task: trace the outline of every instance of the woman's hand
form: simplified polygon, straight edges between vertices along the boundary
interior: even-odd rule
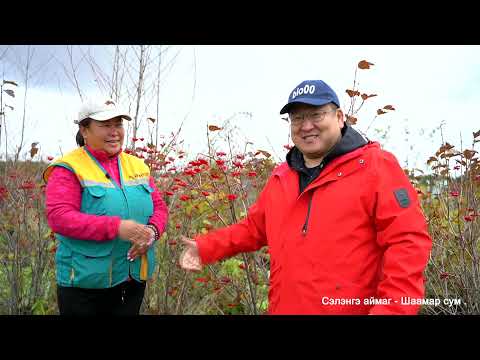
[[[123,239],[131,242],[134,244],[140,245],[148,243],[151,239],[153,231],[147,227],[132,220],[121,220],[119,228],[118,236]]]
[[[146,226],[145,227],[150,235],[150,237],[148,241],[144,243],[139,244],[135,243],[129,250],[127,257],[128,260],[131,261],[135,260],[138,256],[144,255],[148,250],[155,240],[155,232],[150,228]]]

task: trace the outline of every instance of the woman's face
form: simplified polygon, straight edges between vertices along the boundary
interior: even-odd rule
[[[125,132],[123,125],[123,120],[121,117],[117,117],[104,121],[100,121],[92,120],[88,127],[80,127],[80,131],[85,140],[85,144],[96,150],[103,150],[109,155],[115,155],[121,150],[123,145]]]

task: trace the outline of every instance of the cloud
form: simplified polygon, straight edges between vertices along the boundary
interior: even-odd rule
[[[274,151],[284,156],[283,146],[288,140],[289,125],[280,118],[279,111],[286,101],[290,92],[297,84],[306,79],[323,79],[336,90],[345,109],[350,101],[345,89],[352,88],[357,61],[365,59],[376,64],[369,70],[357,70],[357,82],[361,90],[379,96],[368,100],[359,114],[358,128],[365,129],[373,118],[377,108],[390,104],[396,107],[395,111],[377,118],[369,133],[375,136],[374,128],[385,131],[390,127],[385,147],[392,150],[404,164],[407,155],[420,166],[441,143],[437,132],[431,139],[428,135],[445,119],[444,137],[458,143],[460,131],[465,145],[475,128],[474,117],[480,98],[479,46],[256,46],[190,46],[178,47],[182,53],[172,61],[171,70],[162,76],[158,120],[161,133],[166,134],[177,129],[185,121],[181,136],[191,153],[205,151],[207,145],[205,134],[206,124],[218,123],[233,116],[232,121],[247,139],[254,142],[256,147]],[[57,61],[52,61],[44,75],[45,82],[29,94],[29,113],[44,117],[41,125],[51,130],[44,133],[44,145],[49,153],[58,152],[58,141],[65,141],[65,147],[74,146],[73,137],[75,130],[65,119],[75,113],[79,101],[72,84],[65,76],[61,63],[69,60],[65,47],[36,47],[39,64],[53,54]],[[105,96],[93,80],[92,67],[81,57],[88,52],[107,70],[112,63],[112,47],[73,47],[74,63],[79,65],[79,82],[90,96]],[[150,106],[139,114],[144,118],[157,114],[154,88],[152,84],[145,91]],[[155,82],[153,67],[149,77],[150,85]],[[16,49],[19,55],[25,56],[25,47]],[[132,71],[131,80],[126,76],[124,81],[136,81]],[[152,57],[158,48],[152,47]],[[149,131],[143,126],[144,135]]]

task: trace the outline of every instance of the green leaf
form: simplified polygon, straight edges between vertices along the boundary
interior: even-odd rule
[[[44,305],[45,302],[44,299],[38,299],[32,307],[32,313],[35,315],[45,315],[46,313]]]
[[[229,259],[228,259],[223,262],[223,268],[227,274],[233,277],[237,277],[241,275],[241,270],[238,266],[242,263],[240,260],[233,258]]]
[[[199,210],[198,210],[200,214],[204,214],[210,207],[206,201],[203,201],[198,204]],[[207,224],[211,225],[210,223]],[[204,221],[206,221],[205,219]]]
[[[264,312],[267,311],[268,307],[268,300],[266,299],[262,301],[261,302],[258,307],[259,307],[260,311]]]

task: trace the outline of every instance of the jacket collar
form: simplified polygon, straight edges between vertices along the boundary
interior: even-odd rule
[[[323,174],[329,172],[338,165],[350,160],[355,157],[360,156],[366,151],[371,148],[380,148],[380,144],[377,142],[369,141],[366,145],[356,149],[348,153],[338,157],[334,159],[331,163],[322,173]],[[283,162],[276,167],[272,172],[272,176],[278,176],[281,178],[288,175],[293,174],[298,174],[298,172],[291,168],[287,163],[288,162]]]

